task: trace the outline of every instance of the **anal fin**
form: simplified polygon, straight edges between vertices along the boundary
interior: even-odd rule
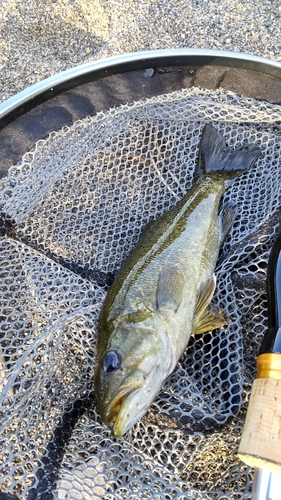
[[[225,242],[224,241],[227,237],[230,230],[234,223],[237,214],[235,206],[235,204],[231,201],[226,204],[226,205],[221,211],[219,215],[220,216],[221,226],[221,243]]]
[[[198,289],[197,298],[193,322],[193,332],[196,334],[200,334],[220,327],[226,324],[227,322],[223,312],[220,309],[216,310],[210,306],[210,302],[213,296],[215,290],[216,284],[216,278],[214,274],[211,277],[201,283]]]

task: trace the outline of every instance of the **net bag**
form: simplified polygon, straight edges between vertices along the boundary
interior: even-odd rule
[[[256,371],[255,364],[259,346],[267,325],[265,282],[268,256],[275,237],[280,217],[281,173],[281,115],[279,106],[246,98],[224,90],[214,91],[192,88],[122,106],[76,122],[38,142],[0,181],[0,390],[0,497],[24,499],[143,500],[177,499],[216,500],[250,499],[252,471],[236,457],[243,427],[249,395]],[[261,147],[262,154],[253,168],[237,179],[223,197],[222,208],[231,200],[238,207],[235,222],[221,250],[216,270],[217,288],[213,301],[227,313],[228,325],[222,329],[191,338],[188,348],[145,417],[122,438],[115,440],[98,415],[93,388],[96,330],[101,305],[118,269],[138,239],[145,225],[173,206],[191,186],[202,131],[205,124],[212,121],[230,147],[236,148],[250,141]]]

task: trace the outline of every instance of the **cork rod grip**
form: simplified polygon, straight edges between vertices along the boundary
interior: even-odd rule
[[[281,355],[265,354],[258,357],[258,377],[254,382],[250,399],[246,420],[238,453],[238,455],[242,461],[251,466],[270,470],[273,472],[281,473],[281,368]],[[261,376],[265,376],[270,378],[258,378]]]

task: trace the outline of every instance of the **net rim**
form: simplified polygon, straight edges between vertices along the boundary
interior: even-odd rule
[[[130,53],[103,59],[74,67],[44,79],[29,87],[0,104],[0,129],[39,104],[52,98],[62,92],[93,80],[126,72],[143,69],[153,66],[164,65],[182,65],[197,64],[202,65],[206,64],[227,66],[261,72],[281,79],[281,63],[270,59],[245,53],[210,49],[156,49],[158,50],[145,51]]]

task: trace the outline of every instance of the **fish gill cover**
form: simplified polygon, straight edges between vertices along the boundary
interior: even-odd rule
[[[281,124],[280,107],[238,96],[230,92],[205,90],[193,88],[124,106],[79,121],[39,142],[0,181],[0,339],[1,344],[0,401],[0,451],[1,493],[11,493],[22,499],[74,498],[111,500],[116,499],[249,499],[253,471],[239,461],[236,455],[243,426],[259,345],[267,323],[265,280],[268,255],[277,230],[280,213],[280,194]],[[260,147],[262,154],[255,165],[236,180],[223,197],[222,208],[231,202],[235,202],[237,214],[234,224],[222,248],[216,270],[217,286],[213,302],[225,311],[229,325],[216,331],[191,338],[188,348],[146,416],[121,439],[115,440],[101,420],[96,409],[93,381],[97,319],[107,290],[122,262],[137,241],[144,226],[174,205],[191,186],[202,130],[209,121],[213,123],[230,147],[236,148],[250,142]]]

